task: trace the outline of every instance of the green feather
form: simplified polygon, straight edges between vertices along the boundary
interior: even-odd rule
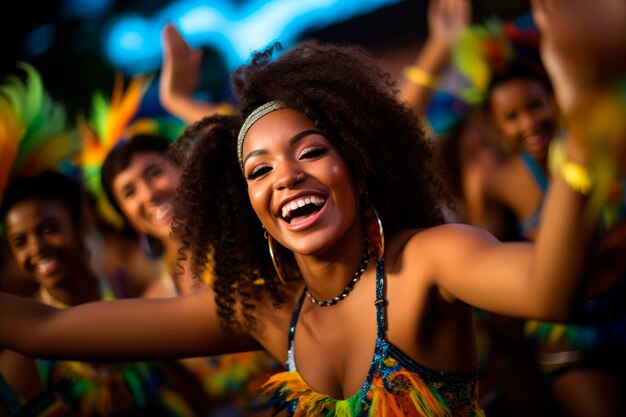
[[[133,368],[122,371],[124,379],[127,383],[130,390],[136,402],[139,406],[144,407],[147,405],[147,399],[142,389],[141,382],[139,378],[136,374],[134,368]]]

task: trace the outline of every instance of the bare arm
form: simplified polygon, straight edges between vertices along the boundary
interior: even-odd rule
[[[599,165],[619,170],[626,154],[626,126],[622,116],[610,118],[613,111],[624,108],[623,98],[612,102],[611,81],[580,75],[579,62],[573,62],[567,54],[572,47],[600,59],[588,61],[599,68],[613,60],[614,55],[607,56],[604,62],[600,53],[608,47],[617,48],[614,54],[625,53],[626,49],[613,41],[619,37],[604,36],[610,28],[622,33],[624,27],[617,10],[626,11],[626,5],[622,2],[593,5],[582,2],[573,3],[560,0],[547,1],[533,1],[533,11],[542,30],[541,53],[550,76],[555,82],[558,104],[562,111],[567,135],[565,146],[566,163],[562,163],[553,173],[535,244],[500,244],[491,237],[472,228],[443,227],[441,234],[433,239],[432,260],[432,277],[444,294],[490,311],[550,321],[567,320],[578,307],[587,284],[588,266],[596,249],[595,231],[599,209],[605,201],[597,169]],[[578,34],[575,27],[586,24],[591,14],[602,15],[602,19],[592,19],[597,25],[595,33]],[[574,168],[576,175],[568,175],[564,167]],[[595,66],[586,75],[596,72]],[[574,42],[571,37],[582,37]]]
[[[39,375],[35,361],[31,358],[16,352],[0,349],[0,377],[4,377],[6,381],[17,396],[23,400],[27,401],[38,395],[43,389],[40,380]],[[2,410],[3,406],[0,406],[0,410]]]
[[[449,225],[435,231],[437,235],[433,240],[432,251],[429,255],[435,283],[446,296],[463,301],[482,309],[505,315],[553,321],[563,321],[569,319],[581,302],[586,284],[585,276],[593,234],[589,227],[585,227],[585,215],[586,197],[574,191],[559,179],[555,179],[548,194],[542,219],[542,223],[536,243],[501,243],[488,233],[470,226]]]
[[[228,113],[232,110],[228,105],[197,100],[192,97],[199,85],[202,53],[200,49],[194,49],[186,42],[173,24],[169,23],[161,31],[161,40],[163,48],[162,66],[159,87],[159,98],[162,105],[167,111],[189,124],[216,113]]]
[[[65,309],[56,309],[34,301],[0,292],[0,345],[35,357],[98,361],[126,361],[181,358],[210,355],[260,349],[259,344],[249,336],[239,336],[225,331],[219,325],[213,293],[208,290],[193,295],[162,299],[130,299],[90,303]]]
[[[543,199],[543,192],[527,170],[519,156],[487,160],[478,160],[463,172],[462,179],[464,203],[467,215],[466,222],[488,231],[500,240],[506,241],[526,239],[534,241],[536,231],[528,229],[520,231],[520,226],[524,220],[535,214]]]
[[[423,116],[432,96],[433,89],[427,79],[431,78],[433,82],[442,72],[448,63],[452,49],[459,35],[468,25],[470,21],[471,5],[468,0],[431,0],[428,9],[428,16],[429,36],[412,66],[418,73],[423,75],[413,80],[405,78],[401,92],[402,97],[413,109],[418,116]],[[415,82],[422,78],[425,82]]]
[[[489,192],[493,186],[494,179],[498,179],[496,162],[487,158],[483,158],[470,162],[466,168],[462,172],[461,179],[463,194],[463,203],[465,211],[464,223],[466,223],[477,226],[489,232],[499,239],[503,239],[507,234],[509,226],[506,215],[503,208],[490,199]]]

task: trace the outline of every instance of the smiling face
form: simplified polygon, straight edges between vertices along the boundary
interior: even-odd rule
[[[113,178],[112,187],[114,197],[134,228],[140,232],[152,235],[162,240],[168,239],[170,235],[170,228],[174,213],[173,200],[180,181],[181,171],[179,167],[174,164],[161,154],[157,152],[148,152],[144,153],[137,153],[131,158],[130,165]]]
[[[36,282],[48,289],[61,285],[63,281],[73,276],[82,260],[85,260],[85,253],[82,244],[82,236],[79,229],[73,225],[69,212],[63,204],[52,200],[27,199],[17,203],[10,208],[5,217],[6,236],[12,253],[17,264],[24,272]]]
[[[250,201],[257,215],[269,233],[285,246],[296,253],[311,255],[320,255],[352,236],[349,232],[361,233],[358,211],[358,188],[344,160],[337,149],[316,127],[310,120],[300,113],[291,109],[283,109],[272,112],[258,120],[247,133],[243,146],[244,173],[247,181]]]
[[[493,118],[496,124],[514,150],[523,150],[528,152],[536,159],[544,159],[547,155],[550,143],[556,133],[557,125],[557,116],[554,101],[543,86],[537,81],[515,78],[496,86],[491,93],[491,110]]]

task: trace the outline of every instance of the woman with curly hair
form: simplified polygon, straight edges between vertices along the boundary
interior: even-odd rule
[[[177,284],[173,294],[160,294],[164,296],[189,294],[210,283],[212,278],[212,271],[209,267],[195,284],[188,268],[184,268],[182,259],[185,254],[178,239],[170,234],[174,211],[174,198],[190,148],[197,134],[194,128],[188,128],[177,143],[176,152],[171,154],[172,158],[168,158],[166,153],[171,144],[168,140],[155,134],[136,134],[122,141],[109,152],[102,166],[101,183],[110,203],[137,231],[151,236],[154,246],[163,245],[164,276]],[[268,374],[281,366],[265,352],[245,352],[237,354],[185,359],[180,362],[189,371],[188,380],[193,380],[190,376],[195,376],[202,388],[200,393],[196,392],[196,401],[213,415],[227,412],[231,415],[261,416],[262,410],[266,415],[270,410],[266,401],[258,395],[258,389]]]
[[[44,304],[61,309],[96,301],[108,301],[115,298],[107,280],[97,275],[89,263],[89,252],[84,238],[89,223],[85,216],[85,192],[80,183],[59,172],[45,170],[35,176],[18,178],[8,184],[0,202],[0,220],[4,228],[3,239],[15,263],[25,278],[38,284],[38,289],[33,298]],[[139,415],[178,417],[204,415],[194,408],[190,395],[174,377],[178,374],[187,375],[175,363],[139,362],[118,363],[82,362],[28,358],[14,352],[3,352],[14,363],[5,362],[5,367],[0,366],[8,381],[0,380],[0,410],[10,405],[11,390],[19,400],[19,412],[9,415],[66,416],[99,416],[103,417]],[[34,366],[38,375],[31,380],[27,379],[28,372]]]
[[[534,246],[528,243],[500,243],[489,234],[472,226],[445,224],[439,206],[448,202],[432,163],[432,150],[411,110],[398,101],[392,79],[380,70],[372,57],[357,47],[324,45],[309,40],[275,57],[278,47],[258,53],[231,77],[242,116],[213,116],[198,123],[210,123],[195,143],[177,195],[174,231],[191,253],[191,269],[199,277],[210,259],[215,275],[212,289],[168,300],[127,300],[91,304],[60,312],[11,295],[0,295],[0,344],[36,355],[108,359],[182,357],[265,349],[288,368],[270,378],[264,390],[274,394],[277,405],[296,415],[415,415],[483,415],[476,398],[477,365],[472,306],[502,314],[564,321],[575,308],[584,284],[582,269],[594,229],[583,222],[587,196],[571,178],[555,179],[546,202],[546,216],[550,219]]]

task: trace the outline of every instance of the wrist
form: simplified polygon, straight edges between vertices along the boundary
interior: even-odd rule
[[[403,67],[403,74],[406,80],[410,82],[415,85],[431,89],[436,89],[439,82],[438,78],[427,71],[420,67],[415,65]]]
[[[424,44],[422,49],[423,53],[426,53],[439,56],[440,55],[447,56],[451,53],[452,49],[453,42],[446,37],[442,35],[430,35],[426,40]]]
[[[574,191],[584,195],[589,195],[594,187],[594,179],[589,167],[589,163],[586,152],[576,143],[571,140],[566,141],[562,138],[556,138],[552,143],[550,150],[549,161],[550,171],[552,176],[557,176]]]
[[[419,66],[433,73],[437,73],[443,69],[449,62],[453,51],[453,45],[448,39],[436,39],[428,38],[424,44],[420,52],[419,57],[414,64]]]

